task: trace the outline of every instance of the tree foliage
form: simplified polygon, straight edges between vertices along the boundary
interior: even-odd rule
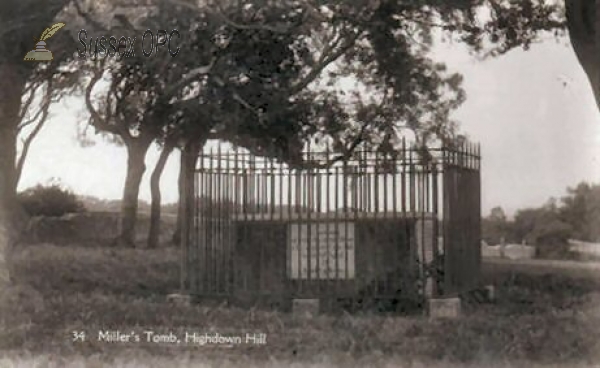
[[[565,244],[571,235],[571,226],[563,220],[554,200],[550,200],[547,204],[539,208],[527,209],[521,210],[516,213],[514,222],[515,224],[515,236],[519,239],[525,240],[528,244],[537,245],[553,246]]]
[[[573,227],[573,238],[580,240],[594,242],[600,242],[600,185],[583,182],[572,188],[567,188],[567,195],[562,198],[562,205],[560,209],[562,218]]]
[[[158,58],[126,61],[117,74],[130,80],[124,90],[142,93],[144,111],[152,111],[148,105],[160,106],[160,111],[180,117],[185,111],[192,119],[149,119],[148,125],[165,124],[193,120],[196,125],[208,126],[221,138],[255,148],[260,142],[281,145],[288,156],[292,147],[302,147],[301,142],[318,135],[328,137],[336,150],[344,151],[357,146],[356,141],[366,144],[381,145],[387,136],[386,148],[399,143],[397,137],[404,128],[420,131],[419,136],[448,137],[455,127],[449,116],[464,100],[460,75],[448,73],[444,65],[431,59],[430,51],[434,39],[441,33],[468,44],[474,51],[495,55],[519,46],[528,47],[541,31],[555,30],[564,26],[557,14],[561,8],[543,1],[421,1],[407,2],[385,1],[290,1],[270,2],[260,1],[207,3],[201,6],[182,1],[157,1],[158,10],[151,22],[176,26],[190,37],[179,56],[166,63]],[[367,99],[363,95],[343,96],[333,83],[343,77],[353,77],[375,98]],[[135,119],[123,119],[141,130],[143,125]],[[203,72],[187,78],[191,73],[206,66]],[[319,82],[328,83],[330,88],[319,87]],[[143,58],[138,50],[137,59]]]
[[[510,225],[502,208],[500,207],[495,207],[491,209],[490,215],[482,219],[482,228],[483,240],[490,245],[495,245],[511,241],[510,230]]]
[[[513,220],[507,220],[499,206],[492,209],[491,214],[483,219],[482,224],[483,239],[490,245],[499,244],[502,237],[509,243],[519,243],[524,241],[529,244],[545,247],[542,251],[560,249],[564,250],[569,238],[583,241],[596,242],[600,241],[600,185],[583,182],[572,188],[567,188],[567,194],[559,201],[552,198],[543,206],[536,208],[528,208],[517,210]]]

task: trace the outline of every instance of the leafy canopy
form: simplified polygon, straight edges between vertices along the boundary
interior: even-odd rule
[[[134,135],[148,129],[156,139],[197,135],[216,137],[263,153],[276,147],[272,154],[288,161],[301,161],[301,150],[308,140],[327,142],[344,157],[360,145],[394,152],[408,128],[422,144],[433,138],[447,143],[455,134],[456,123],[451,120],[451,113],[467,98],[461,87],[462,76],[448,72],[444,64],[431,59],[433,40],[444,35],[466,44],[475,52],[484,55],[499,55],[519,46],[528,47],[543,31],[560,30],[564,27],[559,6],[545,1],[373,1],[312,1],[308,0],[207,2],[200,6],[181,0],[154,0],[157,11],[147,17],[142,28],[178,29],[185,39],[178,57],[172,58],[165,52],[163,56],[146,58],[136,51],[136,58],[122,60],[110,66],[111,82],[105,105],[108,120]],[[354,80],[359,88],[351,92],[343,89],[338,82]]]

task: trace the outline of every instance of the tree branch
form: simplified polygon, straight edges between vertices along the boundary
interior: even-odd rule
[[[107,117],[103,117],[94,106],[91,97],[93,89],[98,81],[102,78],[104,71],[105,59],[103,59],[100,65],[100,67],[93,72],[93,76],[86,88],[85,95],[85,100],[86,106],[91,115],[91,125],[100,130],[117,135],[126,140],[129,138],[129,133],[124,131],[120,126],[111,124],[107,121],[109,113],[109,106],[106,107]]]
[[[100,30],[104,31],[108,31],[107,27],[106,27],[99,22],[92,18],[88,12],[83,11],[79,3],[79,0],[74,0],[73,3],[77,14],[94,27]]]
[[[303,169],[325,169],[329,168],[334,164],[341,161],[345,161],[349,159],[355,151],[358,146],[364,141],[365,135],[368,129],[372,122],[364,122],[362,125],[358,134],[349,145],[340,144],[345,146],[342,154],[336,156],[324,163],[320,163],[315,161],[304,161],[298,165]]]
[[[227,25],[240,30],[267,30],[276,33],[285,34],[290,32],[291,27],[276,27],[263,24],[258,25],[242,24],[236,22],[231,19],[225,14],[221,5],[217,0],[214,4],[215,6],[217,15],[223,19]]]
[[[284,34],[290,31],[290,27],[278,27],[272,26],[265,24],[255,25],[245,24],[241,24],[234,21],[225,14],[224,10],[218,0],[209,4],[208,2],[203,6],[207,9],[213,8],[215,13],[228,25],[234,28],[242,30],[267,30],[275,33],[279,33]],[[171,0],[172,5],[178,5],[191,10],[198,11],[200,8],[198,4],[195,4],[189,1],[181,0]]]
[[[37,92],[37,88],[38,87],[29,89],[29,94],[26,100],[22,105],[21,110],[19,115],[19,119],[21,123],[18,128],[18,131],[22,130],[23,127],[28,124],[22,124],[23,120],[31,105],[35,96],[36,90]]]
[[[24,139],[22,151],[17,160],[16,166],[15,183],[16,188],[21,177],[25,161],[32,143],[44,125],[49,115],[49,108],[52,102],[53,85],[50,79],[47,84],[46,91],[42,105],[36,114],[37,115],[26,124],[30,124],[39,118],[37,124],[31,133]],[[21,125],[22,128],[25,125]]]
[[[259,124],[263,125],[264,123],[263,116],[259,110],[253,106],[248,102],[236,91],[232,91],[231,94],[235,101],[236,101],[245,108],[253,112],[257,117]],[[217,84],[221,87],[225,87],[226,85],[224,81],[220,77],[216,76],[213,78]]]
[[[17,20],[9,23],[3,26],[0,32],[0,38],[4,37],[14,31],[21,30],[25,25],[32,24],[36,23],[39,19],[44,19],[46,14],[36,12],[35,14],[30,15],[26,17],[21,17]]]
[[[168,101],[175,96],[175,95],[179,90],[198,79],[200,77],[209,74],[216,62],[218,58],[214,56],[210,63],[207,65],[196,68],[191,71],[178,82],[170,86],[164,92],[160,97]]]
[[[43,103],[41,108],[37,110],[35,114],[32,118],[25,121],[20,124],[18,128],[18,132],[20,132],[26,127],[32,124],[37,121],[40,117],[41,115],[45,114],[44,110],[45,110],[46,105]]]
[[[303,78],[299,82],[292,86],[290,95],[294,95],[300,92],[316,79],[326,67],[343,55],[348,50],[353,47],[355,43],[364,33],[362,30],[351,37],[338,49],[333,51],[341,39],[335,41],[324,50],[319,59],[316,66]]]
[[[319,5],[315,4],[311,4],[310,1],[304,0],[306,1],[302,1],[303,6],[307,13],[319,21],[324,22],[328,22],[329,20],[327,17],[322,14],[319,8]]]
[[[24,94],[28,94],[26,101],[22,103],[21,112],[20,110],[19,117],[20,123],[16,132],[21,132],[26,127],[36,122],[44,112],[46,104],[46,97],[44,97],[40,105],[40,107],[36,112],[33,117],[26,119],[26,117],[37,93],[39,88],[43,86],[42,78],[38,78],[34,81],[30,82],[25,91]],[[60,93],[60,89],[53,85],[47,97],[50,99],[47,103],[49,104],[59,101],[61,97]],[[50,82],[55,83],[54,78],[49,78],[49,82],[46,83],[47,86]],[[59,92],[55,97],[54,92]]]

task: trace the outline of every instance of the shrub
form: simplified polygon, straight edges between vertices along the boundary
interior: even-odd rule
[[[46,186],[38,185],[21,192],[18,197],[20,203],[26,212],[31,216],[51,216],[58,217],[68,213],[84,212],[83,204],[78,200],[76,195],[69,190],[64,188],[59,184],[54,183]]]
[[[572,231],[572,229],[570,225],[558,219],[551,219],[544,221],[538,221],[533,229],[534,230],[527,235],[528,242],[535,245],[537,256],[543,258],[555,258],[564,259],[572,257],[568,243],[568,239]]]

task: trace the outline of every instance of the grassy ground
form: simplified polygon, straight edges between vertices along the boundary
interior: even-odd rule
[[[265,311],[230,309],[220,307],[176,305],[165,301],[165,295],[178,288],[178,252],[173,249],[146,250],[64,247],[38,245],[26,247],[16,255],[15,286],[3,296],[0,326],[0,349],[6,353],[0,360],[0,367],[95,367],[236,366],[259,367],[297,366],[318,367],[336,366],[429,367],[465,366],[470,367],[547,366],[570,367],[600,364],[600,283],[593,274],[575,275],[556,271],[528,273],[526,269],[515,269],[508,263],[486,268],[486,279],[496,285],[499,299],[495,304],[466,303],[464,316],[455,320],[430,320],[424,317],[354,315],[306,317]],[[218,333],[224,336],[242,335],[246,332],[266,334],[267,343],[263,345],[241,344],[228,347],[217,345],[146,343],[144,331],[182,336],[186,333]],[[114,343],[98,341],[98,332],[108,330],[136,334],[143,339],[138,343]],[[73,331],[86,332],[86,341],[73,342]]]

